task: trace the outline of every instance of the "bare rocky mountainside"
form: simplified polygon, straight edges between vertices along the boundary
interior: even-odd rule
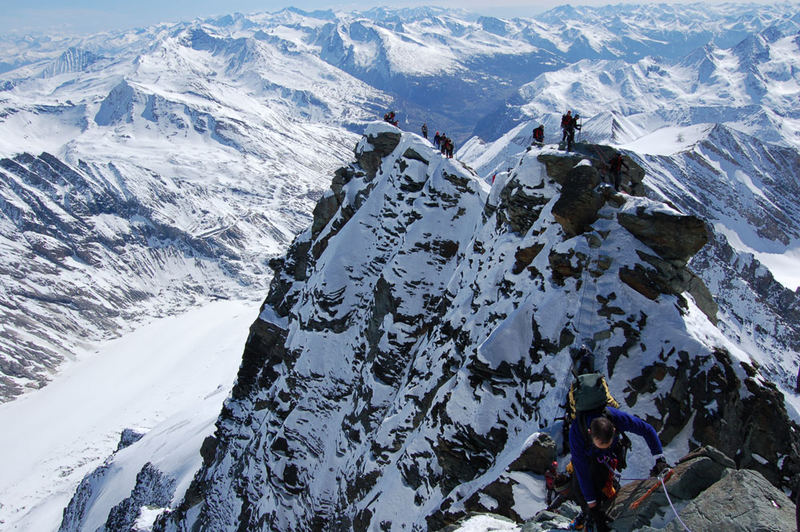
[[[723,468],[744,471],[779,489],[788,487],[800,470],[797,427],[789,418],[781,395],[740,347],[728,341],[715,325],[717,310],[704,283],[686,264],[708,242],[710,230],[702,220],[640,195],[644,171],[637,165],[623,195],[601,184],[601,175],[590,158],[531,148],[491,189],[460,163],[441,158],[426,141],[386,125],[370,126],[356,149],[356,161],[337,171],[330,190],[317,205],[313,226],[295,240],[285,258],[271,263],[276,273],[259,319],[253,325],[236,385],[219,418],[216,434],[203,445],[204,464],[178,508],[159,519],[158,530],[261,530],[442,528],[475,512],[497,512],[520,523],[534,518],[542,506],[531,502],[539,477],[514,465],[530,446],[529,435],[538,431],[560,444],[564,397],[570,382],[571,350],[584,341],[594,344],[612,392],[627,409],[654,424],[674,461],[698,446],[711,445],[727,456]],[[631,475],[642,475],[651,464],[633,461]],[[663,508],[653,507],[651,516],[664,515]],[[781,495],[781,507],[792,503]]]

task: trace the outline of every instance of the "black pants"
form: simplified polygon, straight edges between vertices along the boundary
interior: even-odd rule
[[[572,151],[572,146],[574,142],[575,134],[575,132],[576,131],[572,130],[568,132],[567,139],[567,151]]]
[[[620,191],[621,179],[621,169],[619,170],[612,170],[612,174],[614,183],[614,187],[616,191]]]
[[[606,500],[602,492],[610,473],[605,464],[592,460],[589,467],[591,480],[597,499],[597,504],[600,505]],[[576,472],[572,478],[571,492],[574,496],[576,501],[580,506],[584,512],[588,514],[589,508],[588,504],[581,490]]]

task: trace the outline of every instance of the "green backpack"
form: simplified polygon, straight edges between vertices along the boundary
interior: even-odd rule
[[[610,393],[609,389],[604,377],[601,373],[588,373],[577,375],[575,381],[571,387],[569,393],[569,415],[570,419],[574,420],[579,412],[585,412],[598,411],[603,409],[607,406],[611,406],[617,408],[619,404]]]

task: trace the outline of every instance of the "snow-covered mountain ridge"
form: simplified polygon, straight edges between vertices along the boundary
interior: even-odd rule
[[[204,464],[177,511],[163,517],[156,529],[282,529],[333,528],[436,529],[470,511],[500,511],[516,519],[528,519],[543,507],[536,478],[505,471],[521,453],[531,432],[544,431],[560,441],[562,402],[569,384],[570,350],[582,342],[593,343],[614,395],[624,400],[628,408],[656,426],[673,460],[698,444],[712,444],[737,457],[737,465],[758,470],[778,486],[790,481],[798,469],[794,451],[798,436],[777,388],[762,377],[751,357],[714,327],[715,309],[702,282],[684,266],[706,242],[710,233],[702,221],[642,196],[620,195],[601,185],[601,173],[583,156],[565,156],[549,148],[530,150],[489,188],[465,166],[442,158],[425,140],[381,124],[369,127],[352,164],[337,171],[330,191],[317,206],[314,225],[298,237],[283,260],[272,264],[277,271],[259,320],[254,323],[234,390],[204,451]],[[515,493],[510,502],[492,499],[498,481]],[[650,465],[635,451],[629,475],[642,474]],[[641,191],[642,171],[631,185]]]
[[[543,74],[530,83],[522,86],[509,107],[493,117],[497,131],[506,131],[520,120],[531,119],[544,122],[553,130],[557,129],[557,110],[575,109],[585,118],[584,136],[595,142],[629,143],[660,128],[710,123],[723,123],[764,140],[799,148],[800,138],[797,133],[800,117],[796,99],[800,91],[800,24],[792,20],[783,31],[774,26],[748,36],[733,46],[725,48],[710,43],[680,58],[651,56],[634,61],[582,59],[560,70]]]
[[[292,9],[270,14],[241,15],[77,38],[3,38],[0,45],[10,67],[0,77],[0,154],[7,158],[2,171],[5,205],[11,205],[5,235],[26,234],[7,245],[3,267],[10,328],[4,333],[2,393],[6,398],[43,384],[74,344],[76,331],[93,338],[127,329],[129,317],[164,313],[153,308],[153,294],[164,293],[169,308],[180,309],[210,297],[240,296],[265,273],[263,267],[308,221],[313,202],[325,186],[324,175],[345,160],[355,136],[348,131],[381,112],[392,99],[409,129],[425,121],[457,138],[474,130],[490,136],[522,118],[554,120],[563,107],[573,105],[598,113],[585,130],[598,141],[630,142],[667,124],[722,120],[726,110],[733,110],[734,127],[791,145],[796,106],[792,99],[797,54],[790,53],[798,16],[791,6],[696,6],[560,8],[533,19],[504,20],[433,8],[394,10],[381,8],[358,13],[308,12]],[[89,221],[59,202],[66,192],[39,191],[14,172],[30,172],[26,162],[45,159],[76,173],[94,196],[104,196],[104,180],[138,197],[119,196],[113,203],[132,201],[164,231],[154,252],[159,258],[170,234],[181,235],[166,254],[178,258],[188,248],[190,257],[155,261],[164,265],[120,264],[119,249],[78,249],[89,241],[103,242],[107,232],[136,233],[138,221],[98,209]],[[30,282],[14,280],[12,273],[42,250],[80,259],[68,277],[61,265],[39,265]],[[49,211],[63,210],[85,227],[64,232],[36,218],[40,203]],[[115,265],[99,275],[110,288],[87,290],[84,282],[99,266]],[[712,80],[693,98],[690,84],[698,68]],[[56,324],[53,317],[61,300],[72,309],[69,325]],[[534,78],[511,108],[507,118],[505,99]],[[604,110],[604,94],[626,103],[625,109]],[[598,84],[612,64],[615,83]],[[82,265],[80,256],[95,252],[95,266]],[[99,178],[82,174],[83,165],[105,174]],[[671,79],[670,87],[661,89],[650,78]],[[169,192],[165,199],[155,198],[151,191]],[[578,73],[583,89],[572,91]],[[570,64],[581,58],[579,73]],[[198,253],[204,269],[196,272]],[[114,310],[108,301],[125,304]],[[45,179],[58,175],[48,168]]]
[[[746,353],[757,377],[725,373],[725,383],[700,368],[725,394],[771,380],[791,402],[798,359],[798,297],[773,279],[796,265],[797,216],[791,200],[796,188],[797,150],[785,124],[792,123],[795,62],[791,39],[797,12],[786,6],[753,9],[748,20],[740,6],[685,11],[706,24],[689,31],[715,72],[696,87],[711,104],[707,106],[683,86],[702,74],[687,57],[694,44],[670,58],[641,57],[656,29],[691,22],[673,8],[653,8],[651,24],[644,8],[629,9],[640,21],[615,8],[579,10],[575,20],[564,10],[552,27],[533,33],[562,36],[567,25],[600,36],[615,16],[620,23],[599,48],[605,65],[615,65],[613,84],[595,85],[601,73],[577,87],[559,84],[573,74],[563,50],[518,41],[505,31],[528,22],[482,19],[452,12],[379,10],[366,14],[305,13],[290,9],[280,15],[236,16],[115,35],[106,48],[101,37],[66,42],[0,78],[3,199],[13,207],[4,220],[4,299],[12,308],[7,331],[10,352],[31,353],[50,366],[75,341],[76,331],[92,336],[132,326],[132,318],[167,313],[232,293],[251,298],[268,279],[267,263],[299,231],[311,225],[310,259],[295,249],[283,265],[302,274],[331,246],[350,247],[335,240],[366,195],[344,186],[354,178],[340,171],[331,192],[322,195],[333,170],[348,159],[362,121],[383,112],[391,98],[412,131],[425,119],[433,131],[444,123],[448,132],[494,131],[505,136],[507,123],[493,113],[476,125],[482,111],[465,103],[497,106],[523,82],[543,83],[531,98],[561,95],[546,107],[522,98],[511,103],[535,112],[510,114],[512,121],[545,119],[549,141],[557,127],[552,123],[566,107],[595,110],[593,101],[627,102],[622,110],[598,113],[584,124],[583,138],[616,144],[647,173],[634,191],[710,221],[712,240],[693,257],[691,267],[719,304],[713,346],[728,342]],[[525,122],[491,146],[476,139],[457,155],[487,183],[494,173],[503,184],[526,156],[533,122]],[[710,300],[686,269],[638,255],[623,276],[646,292],[642,278],[692,301],[713,317]],[[302,296],[319,304],[302,327],[325,329],[327,343],[360,312],[343,310],[338,291],[320,287]],[[728,401],[723,409],[729,422],[751,409],[759,426],[785,426],[778,399],[765,392],[757,396],[779,415],[765,423],[763,403]],[[30,376],[4,361],[17,374],[4,382],[13,393],[48,371],[18,362]],[[531,206],[510,191],[508,223],[522,229]],[[780,459],[787,449],[748,449],[738,459],[745,465]],[[408,51],[437,58],[431,70],[416,72],[401,63]],[[432,244],[421,240],[414,254],[448,255],[456,239],[441,239]],[[499,486],[519,486],[502,474],[472,496],[486,503]],[[375,280],[382,303],[402,324],[396,294]],[[638,411],[662,419],[673,416],[668,434],[685,421],[685,412],[661,409]],[[581,155],[600,169],[607,152],[588,144]],[[514,248],[513,272],[543,243],[536,241],[519,256]],[[753,62],[740,61],[733,49],[751,41]],[[392,328],[375,318],[367,344]],[[377,170],[381,162],[359,153],[361,171]],[[362,66],[338,68],[337,49]],[[104,523],[111,507],[95,507],[91,522]],[[639,28],[651,37],[609,41]],[[572,270],[556,256],[553,279]],[[763,468],[773,481],[787,483],[786,474]],[[108,476],[117,494],[134,489]],[[703,363],[729,365],[717,351]],[[356,424],[372,426],[368,405]],[[668,78],[669,91],[643,78]],[[381,336],[375,356],[387,363]],[[404,195],[420,186],[415,182],[399,186]],[[182,493],[179,485],[168,505],[177,506]],[[259,409],[278,403],[271,396],[258,403]],[[258,372],[258,355],[252,355],[250,371]],[[412,100],[441,114],[413,108]],[[272,306],[281,306],[283,294],[276,292]],[[129,501],[143,501],[141,486]],[[749,78],[735,68],[754,67]],[[476,176],[447,171],[470,182]],[[382,364],[371,371],[387,379]],[[678,398],[685,390],[667,382]],[[387,234],[380,253],[395,240]],[[217,439],[202,448],[209,456]],[[661,376],[661,365],[646,371]],[[497,313],[513,312],[499,303]],[[613,315],[613,302],[601,309]],[[336,353],[336,344],[319,349]]]
[[[257,39],[215,37],[199,28],[157,28],[131,42],[94,53],[72,48],[56,59],[33,64],[9,73],[14,87],[2,93],[0,148],[0,196],[3,252],[0,269],[5,289],[1,295],[6,326],[0,336],[2,358],[1,397],[10,398],[30,386],[41,386],[82,339],[92,340],[131,329],[139,319],[173,313],[215,298],[250,297],[268,282],[267,260],[279,253],[306,223],[324,182],[322,177],[346,157],[356,137],[345,128],[376,113],[374,105],[384,96],[314,57],[294,58]]]
[[[798,370],[797,354],[800,347],[800,327],[798,323],[799,293],[785,287],[798,285],[796,263],[800,218],[792,198],[797,194],[796,169],[800,163],[795,149],[768,143],[720,124],[702,124],[696,126],[665,128],[622,147],[646,172],[641,191],[651,197],[680,207],[681,211],[701,217],[712,225],[711,240],[693,259],[693,266],[709,288],[719,306],[719,327],[735,343],[745,346],[749,354],[761,364],[769,379],[789,390],[794,389]],[[533,125],[526,122],[493,143],[486,144],[473,140],[466,145],[459,155],[482,175],[503,175],[525,152]],[[603,166],[611,155],[593,145],[578,143],[578,151]]]

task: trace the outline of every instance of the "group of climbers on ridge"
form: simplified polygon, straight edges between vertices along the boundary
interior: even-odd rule
[[[447,137],[446,133],[441,133],[441,134],[437,131],[433,139],[434,146],[444,155],[448,158],[452,158],[454,151],[454,144],[451,138]]]
[[[602,160],[599,162],[601,173],[604,177],[607,173],[609,184],[613,184],[615,191],[620,191],[621,187],[621,177],[623,165],[629,172],[630,168],[623,158],[622,153],[616,152],[608,163]],[[566,149],[566,151],[572,151],[575,141],[575,132],[581,130],[580,115],[578,114],[573,115],[570,109],[561,117],[561,126],[562,132],[561,143],[562,149]],[[531,144],[540,147],[544,147],[544,125],[540,124],[533,131]],[[800,382],[800,375],[797,380]]]
[[[573,151],[575,131],[581,130],[580,117],[577,113],[573,115],[570,109],[561,118],[562,137],[561,142],[566,142],[566,151]],[[613,185],[616,191],[620,191],[622,166],[627,170],[631,169],[623,159],[621,154],[617,152],[607,164],[603,164],[604,168],[609,175],[609,180]],[[453,140],[443,133],[437,131],[432,139],[435,147],[447,158],[453,158],[454,150]],[[533,130],[532,143],[540,146],[544,146],[544,125],[540,124]],[[384,114],[384,121],[398,127],[398,122],[395,111],[391,110]],[[421,132],[424,138],[428,139],[428,127],[426,122],[421,125]]]
[[[444,133],[439,134],[438,130],[433,138],[433,143],[436,149],[440,151],[442,155],[448,158],[453,158],[454,150],[454,145],[453,140]],[[384,114],[384,121],[398,127],[398,122],[395,111],[391,110]],[[421,127],[421,132],[424,138],[428,140],[428,128],[427,123],[423,123]]]
[[[394,111],[392,110],[384,114],[384,121],[393,125],[398,128],[398,120],[396,119],[396,115]]]

